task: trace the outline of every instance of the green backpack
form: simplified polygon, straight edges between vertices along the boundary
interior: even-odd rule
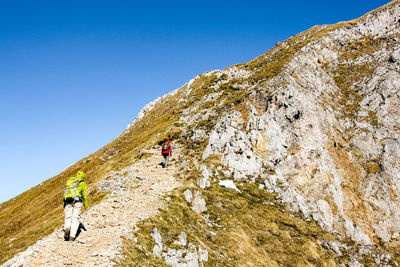
[[[64,189],[63,199],[65,200],[70,199],[68,200],[79,201],[81,197],[82,197],[79,189],[79,185],[82,180],[75,177],[70,177],[67,181],[66,186]]]

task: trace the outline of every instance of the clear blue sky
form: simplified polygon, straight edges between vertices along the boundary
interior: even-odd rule
[[[355,18],[389,2],[377,0],[295,1],[217,1],[101,1],[75,1],[38,1],[1,0],[0,5],[0,165],[1,174],[0,202],[5,201],[55,175],[73,163],[95,151],[116,138],[135,117],[144,105],[161,95],[181,86],[194,76],[209,70],[220,69],[238,63],[246,62],[272,48],[274,44],[318,24],[330,24]]]

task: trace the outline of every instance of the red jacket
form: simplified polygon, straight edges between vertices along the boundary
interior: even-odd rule
[[[172,146],[170,144],[169,140],[167,140],[162,146],[161,153],[163,156],[166,155],[172,156]],[[163,147],[167,145],[165,144],[166,142],[168,146],[166,149]]]

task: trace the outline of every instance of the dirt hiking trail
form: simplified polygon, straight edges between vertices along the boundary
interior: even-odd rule
[[[119,256],[121,252],[122,240],[121,236],[129,236],[135,229],[137,223],[156,214],[163,205],[161,197],[182,184],[173,177],[177,170],[174,159],[166,169],[160,165],[163,159],[159,149],[154,149],[143,151],[151,155],[119,172],[111,173],[111,177],[99,183],[97,188],[111,192],[101,203],[82,213],[80,220],[88,231],[82,230],[74,242],[70,241],[64,241],[62,228],[57,229],[53,233],[34,244],[5,263],[1,266],[109,266],[114,264],[112,260]],[[180,155],[179,148],[174,147],[174,154]],[[88,197],[90,203],[90,193]]]

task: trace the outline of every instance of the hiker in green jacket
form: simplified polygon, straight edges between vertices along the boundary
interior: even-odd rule
[[[84,180],[85,176],[84,172],[78,170],[76,177],[70,177],[67,181],[66,187],[64,189],[63,199],[65,220],[64,227],[64,240],[67,241],[75,241],[77,231],[80,223],[79,219],[82,208],[82,204],[86,210],[88,206],[87,193],[87,185]]]

